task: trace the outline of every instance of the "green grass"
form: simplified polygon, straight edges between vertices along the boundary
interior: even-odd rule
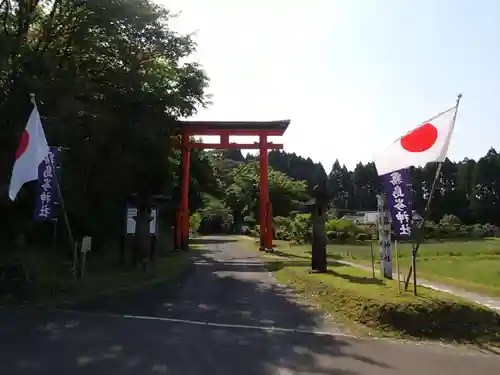
[[[446,284],[470,291],[493,296],[500,296],[500,241],[496,239],[487,239],[480,241],[458,242],[424,243],[419,250],[417,260],[417,272],[419,276],[428,280]],[[354,245],[329,245],[327,251],[330,259],[343,259],[367,265],[371,264],[370,248],[369,243]],[[406,274],[411,262],[411,244],[399,244],[400,260],[400,268],[402,273]],[[376,262],[378,266],[378,244],[374,242],[373,247]],[[306,248],[298,246],[296,252]]]
[[[35,253],[29,253],[25,255],[25,261],[29,266],[33,279],[33,283],[20,289],[14,289],[9,292],[3,293],[0,297],[0,305],[13,304],[29,304],[49,306],[57,306],[90,300],[99,296],[134,292],[153,284],[175,280],[183,274],[191,264],[191,259],[188,252],[171,252],[159,258],[145,271],[134,269],[128,265],[123,267],[116,265],[116,261],[112,262],[107,259],[90,254],[88,267],[83,278],[70,278],[70,264],[63,265],[59,262],[58,272],[54,275],[54,268],[45,254]]]
[[[260,253],[266,261],[266,266],[274,275],[278,281],[291,287],[301,296],[313,302],[326,313],[347,326],[351,331],[373,335],[417,339],[428,339],[449,342],[475,344],[500,347],[500,316],[492,311],[451,295],[419,287],[419,296],[414,296],[409,292],[398,294],[396,281],[373,279],[370,272],[343,265],[330,260],[329,272],[325,274],[309,274],[310,254],[306,247],[290,246],[285,242],[276,241],[278,246],[274,254]],[[254,241],[241,239],[248,249],[255,251]]]

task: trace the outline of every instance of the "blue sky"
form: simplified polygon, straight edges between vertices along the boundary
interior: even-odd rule
[[[173,10],[182,12],[171,26],[181,32],[195,32],[199,50],[193,58],[204,66],[211,80],[209,92],[213,94],[213,106],[199,112],[195,118],[205,120],[262,120],[291,119],[291,125],[282,140],[286,150],[322,162],[327,172],[336,158],[352,169],[358,161],[372,161],[374,153],[386,148],[391,142],[425,120],[454,105],[458,92],[463,94],[455,130],[448,154],[452,160],[483,156],[490,147],[500,147],[500,0],[422,0],[418,1],[388,0],[256,0],[248,1],[210,0],[157,0]]]

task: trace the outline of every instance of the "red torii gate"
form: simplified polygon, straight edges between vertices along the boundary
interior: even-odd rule
[[[260,195],[259,210],[260,240],[260,250],[272,250],[271,204],[269,200],[268,175],[268,149],[283,149],[283,144],[276,144],[268,141],[268,136],[283,136],[291,120],[281,120],[279,121],[258,122],[228,121],[177,121],[176,133],[181,135],[182,142],[180,146],[181,150],[181,179],[180,202],[176,217],[177,239],[177,245],[182,249],[187,250],[189,235],[189,209],[188,198],[190,174],[190,149],[258,149],[260,153],[260,174],[259,191]],[[229,136],[258,136],[260,141],[252,143],[229,143]],[[190,136],[220,136],[220,143],[210,143],[190,142]]]

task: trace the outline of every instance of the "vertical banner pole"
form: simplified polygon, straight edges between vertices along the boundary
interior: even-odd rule
[[[55,263],[57,251],[57,229],[58,221],[57,217],[56,217],[52,219],[52,235],[51,258],[51,262]],[[56,271],[54,266],[52,269],[51,275],[52,279],[52,293],[55,293],[56,275]]]
[[[422,223],[418,232],[418,236],[413,251],[415,255],[412,259],[412,263],[408,272],[405,283],[405,290],[407,290],[409,282],[412,272],[415,273],[415,263],[416,259],[416,255],[419,249],[420,245],[424,238],[423,233],[425,225],[425,221],[427,221],[430,213],[430,208],[432,200],[442,167],[442,163],[440,161],[437,168],[435,177],[430,190],[428,199],[424,210]],[[452,127],[454,128],[458,112],[458,108],[463,94],[458,94],[456,102],[455,111],[453,118],[453,123]],[[414,286],[414,294],[416,294],[416,286]],[[414,280],[416,280],[416,275],[413,275]]]
[[[59,201],[68,233],[69,238],[71,247],[73,250],[75,247],[75,243],[73,235],[69,221],[67,213],[63,196],[61,190],[59,181],[53,161],[50,156],[48,159],[50,165],[52,169],[58,196],[59,197]],[[30,93],[30,99],[33,105],[36,106],[36,101],[34,93]],[[74,263],[73,271],[73,275],[76,275],[76,259],[73,259],[73,265]]]
[[[375,269],[374,258],[373,245],[374,244],[370,243],[371,260],[372,268],[372,278],[375,279]]]
[[[398,242],[396,239],[394,242],[394,247],[396,258],[396,263],[397,281],[397,285],[398,293],[401,293],[400,277],[399,258],[399,253]]]
[[[59,201],[63,215],[63,216],[68,233],[68,234],[70,241],[71,247],[73,248],[75,247],[75,243],[69,220],[66,209],[65,204],[65,202],[62,194],[58,177],[56,173],[54,172],[54,176],[56,183],[57,192],[59,197]],[[76,257],[73,261],[74,265],[73,274],[76,275]],[[51,159],[49,157],[49,161],[51,165],[53,171],[56,171],[55,170],[54,165]],[[77,254],[74,255],[77,256]]]
[[[413,277],[413,293],[416,297],[417,293],[417,284],[416,265],[416,260],[417,250],[415,245],[413,245],[412,248],[412,259]]]

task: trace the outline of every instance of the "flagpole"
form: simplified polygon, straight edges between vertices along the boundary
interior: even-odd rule
[[[73,268],[72,272],[74,277],[76,274],[76,263],[75,244],[73,235],[66,210],[65,203],[60,187],[59,179],[52,159],[48,157],[49,162],[53,172],[56,183],[56,187],[63,216],[68,233],[72,250],[73,258],[74,256],[73,263]],[[34,107],[36,107],[36,101],[34,93],[30,93],[30,99]]]
[[[436,173],[434,178],[426,205],[424,209],[423,218],[422,223],[419,229],[417,240],[414,247],[412,251],[412,263],[410,266],[405,282],[405,291],[407,290],[411,276],[414,271],[413,263],[416,262],[416,256],[421,243],[423,239],[423,232],[425,224],[429,217],[430,213],[430,208],[432,200],[442,167],[443,162],[439,162],[437,168]],[[455,107],[456,109],[452,121],[452,128],[454,128],[460,102],[463,94],[458,94]],[[416,294],[416,285],[413,285],[414,294]],[[416,274],[414,274],[414,283],[416,283]]]

